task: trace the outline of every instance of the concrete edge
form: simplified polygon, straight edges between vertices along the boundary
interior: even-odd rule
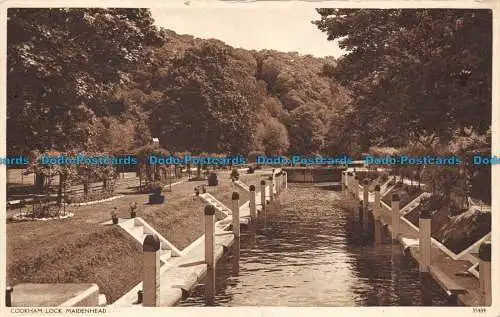
[[[182,251],[178,250],[176,246],[169,241],[159,233],[150,225],[143,219],[141,217],[137,217],[133,219],[135,219],[142,224],[144,228],[151,232],[153,234],[157,235],[162,243],[166,244],[170,249],[172,252],[172,256],[182,256]]]
[[[99,302],[98,297],[99,299],[99,289],[98,285],[94,283],[92,286],[83,292],[74,297],[59,305],[59,307],[70,307],[79,306],[76,304],[78,304],[89,297],[95,294],[97,294],[97,301],[95,306],[98,306]]]

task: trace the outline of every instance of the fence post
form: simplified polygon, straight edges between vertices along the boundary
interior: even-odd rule
[[[239,193],[237,192],[233,192],[232,195],[232,221],[233,233],[235,238],[239,238],[240,236],[240,230],[239,201]]]
[[[363,207],[365,211],[365,215],[367,213],[369,202],[369,183],[368,179],[364,179],[363,182]]]
[[[420,272],[428,272],[431,262],[431,247],[432,249],[431,240],[431,224],[432,218],[431,214],[429,210],[424,210],[420,213],[419,222],[419,252],[420,256],[419,267]]]
[[[346,188],[345,195],[347,199],[350,197],[350,193],[352,192],[352,174],[351,172],[347,172],[346,175]]]
[[[256,218],[256,198],[255,187],[254,185],[250,185],[249,187],[250,193],[250,199],[249,203],[250,211],[250,217],[252,222],[254,222]]]
[[[206,305],[213,305],[215,297],[215,269],[214,248],[215,236],[214,238],[215,226],[215,207],[211,205],[207,205],[204,210],[205,218],[205,261],[207,265],[206,290],[205,288],[206,300]]]
[[[381,189],[379,184],[378,183],[375,187],[374,192],[375,192],[375,196],[374,211],[380,212],[381,210],[381,204],[380,197],[381,199],[380,189]]]
[[[160,275],[160,256],[159,258],[160,241],[157,235],[148,234],[145,238],[143,244],[143,306],[152,307],[158,307],[159,303],[160,283],[159,279]]]
[[[277,191],[276,195],[279,196],[281,191],[281,170],[280,172],[276,174],[276,193]]]
[[[270,189],[270,200],[271,202],[274,201],[274,193],[275,181],[275,177],[274,168],[272,172],[272,173]]]
[[[378,216],[374,218],[373,230],[374,242],[377,245],[382,244],[383,238],[383,229],[382,225],[380,221],[380,217]]]
[[[392,215],[392,240],[396,240],[399,234],[400,228],[400,224],[399,203],[400,203],[398,194],[393,194],[392,197],[391,205]]]
[[[12,307],[12,297],[13,287],[9,286],[6,288],[5,303],[6,307]]]
[[[263,216],[264,214],[264,219],[266,216],[266,211],[267,207],[266,206],[266,184],[265,180],[261,180],[260,184],[261,186],[261,205],[262,211],[261,209]]]
[[[356,201],[359,202],[360,198],[359,200],[359,179],[357,175],[355,175],[354,178],[354,193]]]
[[[481,244],[479,251],[480,264],[479,262],[480,287],[482,303],[480,303],[484,306],[491,306],[492,302],[492,292],[491,287],[492,289],[491,272],[491,242],[488,241]]]

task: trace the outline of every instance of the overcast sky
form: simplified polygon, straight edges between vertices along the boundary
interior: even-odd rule
[[[187,34],[206,39],[211,38],[219,39],[232,46],[248,49],[272,49],[286,52],[293,51],[303,54],[310,54],[317,57],[330,56],[338,57],[344,53],[335,42],[326,40],[326,34],[320,31],[310,22],[319,18],[319,14],[312,8],[294,7],[268,8],[262,7],[219,7],[209,8],[190,5],[183,8],[153,8],[151,11],[157,25],[174,31],[179,34]]]

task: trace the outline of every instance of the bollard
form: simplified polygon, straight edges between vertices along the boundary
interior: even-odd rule
[[[265,218],[266,214],[266,182],[263,180],[262,179],[260,183],[261,187],[261,206],[262,210],[261,211]]]
[[[250,191],[250,199],[249,203],[250,213],[250,217],[252,222],[255,222],[257,216],[256,211],[256,198],[255,187],[254,185],[250,185],[249,187]]]
[[[207,264],[207,268],[206,287],[205,291],[206,295],[206,305],[213,305],[215,297],[215,266],[214,249],[215,239],[214,235],[215,231],[215,207],[212,205],[207,205],[204,210],[205,218],[205,263]]]
[[[399,234],[400,224],[399,203],[399,198],[398,194],[393,194],[392,197],[391,205],[392,215],[392,240],[396,240]]]
[[[424,210],[420,213],[419,222],[419,253],[420,257],[419,266],[419,272],[428,272],[430,267],[431,261],[431,251],[432,247],[431,240],[431,225],[432,217],[430,211]]]
[[[233,192],[232,197],[232,221],[233,233],[235,238],[239,238],[240,236],[240,231],[239,202],[239,193],[237,192]]]
[[[366,178],[363,182],[363,207],[366,213],[367,209],[368,211],[369,195],[369,190],[368,192],[369,186],[369,182]]]
[[[145,238],[143,244],[143,306],[150,307],[158,307],[159,303],[160,285],[159,281],[160,275],[160,256],[159,258],[160,241],[157,235],[148,234]]]
[[[6,288],[6,292],[5,303],[6,307],[12,307],[12,297],[13,287],[9,286]]]
[[[479,273],[481,297],[481,305],[486,306],[492,306],[492,296],[491,265],[491,242],[489,241],[481,244],[479,251],[479,256],[480,260],[479,265]]]
[[[374,192],[375,190],[375,198],[374,207],[374,211],[380,211],[381,209],[381,199],[380,201],[381,196],[380,189],[381,189],[379,184],[378,183],[375,187]]]

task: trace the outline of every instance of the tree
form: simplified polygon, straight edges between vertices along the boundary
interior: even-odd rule
[[[213,152],[225,152],[233,154],[245,153],[249,151],[255,128],[255,110],[261,98],[257,93],[257,83],[254,76],[255,66],[253,59],[242,59],[235,50],[217,41],[208,41],[185,51],[183,56],[174,60],[172,68],[164,81],[166,85],[164,97],[151,114],[151,124],[154,133],[160,137],[165,147],[180,151],[186,150],[195,153],[204,151]]]
[[[421,135],[437,134],[444,143],[449,139],[455,129],[472,125],[480,132],[487,130],[491,123],[491,73],[492,51],[492,10],[397,9],[318,9],[321,19],[314,22],[320,30],[327,33],[329,40],[339,39],[339,46],[349,52],[338,63],[337,67],[328,69],[329,74],[351,89],[355,98],[360,131],[364,148],[370,145],[367,141],[381,135],[387,145],[404,145],[408,138],[417,139]]]
[[[7,56],[8,69],[7,80],[8,108],[7,106],[8,144],[10,150],[23,152],[32,149],[42,150],[55,148],[63,151],[70,148],[83,149],[90,147],[90,138],[95,118],[107,114],[110,97],[117,85],[127,80],[127,74],[145,59],[145,46],[161,44],[164,40],[164,35],[154,27],[150,12],[146,9],[109,9],[95,8],[87,9],[65,8],[33,9],[8,9],[7,38],[8,51]]]

